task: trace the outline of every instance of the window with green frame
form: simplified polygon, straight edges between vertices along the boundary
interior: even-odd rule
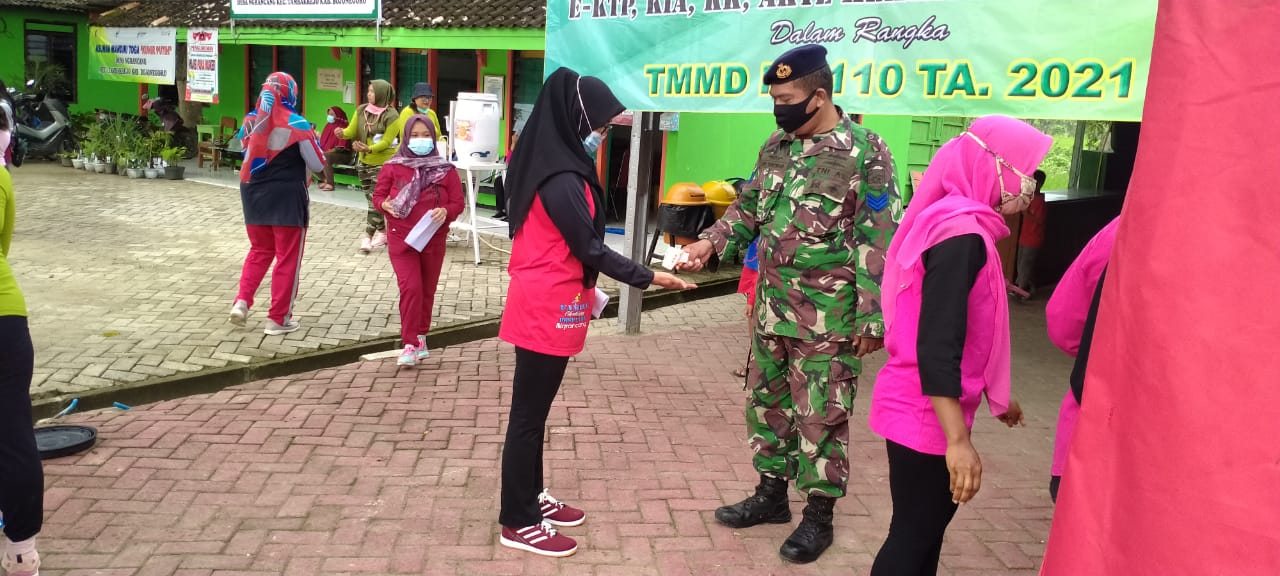
[[[535,103],[543,83],[544,62],[543,58],[524,57],[517,52],[514,63],[514,82],[512,88],[514,103],[531,105]]]
[[[429,58],[427,50],[414,50],[400,49],[396,53],[397,66],[396,77],[397,89],[402,92],[401,99],[407,104],[415,84],[421,82],[429,82],[429,71],[428,66]]]
[[[381,79],[394,83],[393,72],[391,64],[392,58],[392,53],[390,49],[379,49],[363,48],[361,52],[361,71],[359,91],[360,101],[364,101],[364,95],[370,82],[375,79]]]
[[[277,59],[279,70],[291,75],[298,84],[299,88],[298,101],[296,113],[303,114],[303,96],[306,90],[303,90],[304,68],[304,48],[296,46],[278,46],[277,51]]]
[[[247,109],[256,106],[257,97],[266,78],[273,72],[274,62],[274,47],[270,46],[250,45],[248,49],[248,88],[249,100],[246,104]]]

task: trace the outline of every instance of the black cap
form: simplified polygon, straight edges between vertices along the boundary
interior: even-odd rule
[[[433,98],[434,96],[432,88],[430,84],[425,82],[419,82],[414,85],[414,88],[412,98],[426,97]]]
[[[820,70],[829,66],[826,60],[827,51],[822,45],[805,45],[790,50],[778,57],[772,64],[764,76],[763,81],[765,85],[785,84]]]

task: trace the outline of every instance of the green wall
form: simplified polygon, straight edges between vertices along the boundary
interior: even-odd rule
[[[485,51],[487,55],[486,65],[482,67],[478,80],[483,88],[483,79],[485,75],[498,75],[504,77],[504,93],[501,98],[503,109],[503,117],[499,125],[500,135],[500,155],[504,155],[507,139],[510,132],[508,116],[506,112],[506,91],[513,79],[508,76],[508,62],[507,51],[490,49]]]
[[[68,25],[74,25],[77,33],[77,70],[73,71],[77,77],[77,102],[69,106],[72,112],[88,112],[99,108],[115,112],[137,113],[140,107],[137,84],[88,79],[87,63],[91,61],[87,16],[79,14],[39,11],[0,9],[0,56],[0,78],[9,84],[17,81],[19,89],[25,81],[25,53],[24,32],[29,22]]]
[[[738,177],[747,178],[753,169],[761,146],[776,127],[772,116],[765,114],[737,114],[686,113],[681,115],[679,130],[669,134],[663,191],[680,182],[703,183],[710,180]],[[911,116],[865,116],[863,122],[865,126],[883,137],[897,160],[895,167],[900,185],[905,190],[909,183],[909,166],[905,160],[911,141]]]
[[[680,116],[678,131],[668,133],[665,171],[662,188],[664,193],[674,184],[684,182],[702,183],[712,180],[720,180],[735,177],[748,178],[751,174],[763,143],[776,128],[773,117],[766,114],[730,113],[723,114],[701,113],[685,113]]]

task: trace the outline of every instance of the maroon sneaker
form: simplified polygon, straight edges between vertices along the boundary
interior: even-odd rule
[[[584,511],[567,505],[559,501],[550,495],[546,489],[538,497],[542,515],[546,522],[555,526],[570,527],[579,526],[585,522],[586,515]]]
[[[559,533],[550,525],[546,521],[536,525],[520,529],[514,529],[507,527],[502,527],[500,539],[501,544],[508,547],[550,557],[565,557],[573,555],[577,549],[576,541]]]

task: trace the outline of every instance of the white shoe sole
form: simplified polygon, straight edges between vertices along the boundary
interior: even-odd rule
[[[229,315],[229,321],[233,324],[239,326],[244,326],[247,320],[248,314],[234,308]]]
[[[577,546],[571,549],[563,552],[553,552],[544,550],[519,542],[507,539],[505,536],[500,536],[500,542],[503,546],[532,553],[538,555],[556,558],[561,558],[571,556],[577,552]]]
[[[264,333],[267,335],[274,336],[284,335],[295,332],[300,329],[300,326],[290,328],[272,329],[264,329]]]
[[[569,523],[557,521],[544,517],[544,521],[554,526],[561,527],[576,527],[584,524],[586,520],[585,514],[582,518],[575,522]]]

